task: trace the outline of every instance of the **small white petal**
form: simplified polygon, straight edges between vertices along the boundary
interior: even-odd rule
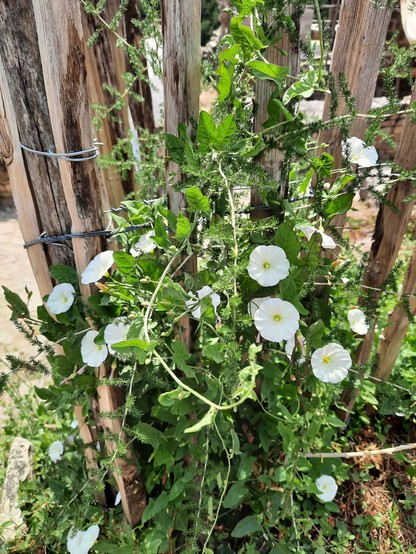
[[[127,337],[130,326],[123,321],[119,320],[107,325],[104,331],[104,339],[108,347],[109,352],[114,355],[114,351],[112,347],[113,344],[127,340]]]
[[[121,501],[121,494],[122,493],[118,492],[115,499],[114,505],[117,506]]]
[[[135,257],[137,257],[144,253],[152,253],[158,245],[153,241],[151,237],[155,236],[155,232],[153,230],[141,236],[139,240],[130,250],[130,254]]]
[[[91,367],[99,367],[104,361],[107,357],[108,353],[108,348],[104,345],[97,345],[94,341],[98,334],[99,331],[91,330],[86,333],[81,342],[81,353],[83,362]]]
[[[94,283],[100,280],[108,271],[114,263],[114,258],[113,251],[108,250],[100,253],[90,262],[83,272],[81,276],[81,283],[86,284]]]
[[[273,245],[266,246],[261,244],[254,249],[250,256],[247,270],[251,278],[258,282],[262,286],[266,287],[273,286],[279,283],[279,281],[287,277],[289,273],[290,265],[283,248]]]
[[[304,233],[307,239],[310,240],[310,239],[314,233],[318,233],[322,237],[322,241],[321,246],[326,249],[333,249],[337,247],[337,245],[331,236],[327,234],[320,230],[319,230],[312,226],[307,226],[299,225],[297,228]]]
[[[348,315],[347,315],[350,327],[353,332],[359,335],[364,335],[368,333],[369,328],[366,322],[366,317],[364,313],[359,309],[355,308],[348,311]]]
[[[334,343],[330,343],[316,350],[312,355],[311,360],[312,370],[315,376],[324,383],[328,383],[337,384],[347,377],[348,371],[352,365],[352,361],[349,354],[341,345]]]
[[[332,501],[335,497],[338,489],[335,479],[331,476],[327,475],[322,475],[316,480],[316,484],[317,488],[322,492],[316,496],[324,502],[328,502]]]
[[[55,286],[50,294],[46,303],[46,306],[50,312],[54,314],[58,314],[63,313],[69,310],[73,303],[76,292],[73,286],[69,283],[62,283]]]
[[[359,167],[370,167],[376,164],[378,159],[378,155],[376,149],[372,146],[366,147],[364,142],[360,139],[356,137],[352,137],[343,143],[342,148],[344,157],[348,157],[352,164],[358,164]]]
[[[264,301],[271,299],[270,295],[269,297],[258,298],[254,298],[249,302],[248,307],[248,312],[251,317],[254,317],[255,312],[256,312]]]
[[[48,453],[50,458],[52,462],[56,463],[61,457],[64,451],[64,446],[62,442],[60,441],[54,441],[50,446],[48,450]]]
[[[75,418],[70,424],[70,426],[72,429],[76,429],[78,426],[78,422]]]
[[[210,297],[211,299],[215,314],[217,315],[217,308],[220,304],[221,300],[218,294],[214,292],[210,286],[206,285],[197,291],[198,299],[192,294],[190,294],[191,298],[185,303],[188,309],[192,310],[192,314],[195,319],[200,319],[201,315],[201,307],[199,301],[206,297]]]
[[[261,336],[267,340],[278,342],[292,338],[299,327],[299,313],[294,306],[290,303],[277,298],[273,298],[264,301],[254,315],[254,323]]]
[[[72,528],[69,532],[67,542],[67,549],[69,554],[87,554],[94,544],[97,539],[99,535],[100,530],[98,525],[94,525],[83,531],[77,531]]]
[[[400,10],[403,29],[407,39],[410,44],[416,44],[416,12],[414,2],[413,0],[400,0]]]

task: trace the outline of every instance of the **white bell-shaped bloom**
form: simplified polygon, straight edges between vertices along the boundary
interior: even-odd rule
[[[321,491],[321,494],[317,494],[317,497],[324,502],[328,502],[332,501],[335,497],[338,489],[335,479],[331,476],[327,475],[322,475],[316,480],[316,484],[317,488]]]
[[[324,383],[328,383],[337,384],[347,377],[348,371],[352,365],[352,361],[349,353],[340,345],[336,343],[330,343],[316,350],[312,355],[311,360],[312,370],[315,376]]]
[[[87,554],[93,546],[99,535],[100,529],[98,525],[94,525],[83,531],[76,530],[72,528],[71,529],[68,535],[67,544],[67,549],[69,554]]]
[[[56,463],[61,457],[64,451],[64,446],[62,442],[58,440],[52,443],[49,447],[48,452],[50,458],[52,462]]]
[[[368,333],[369,327],[366,321],[366,317],[364,313],[358,308],[353,309],[349,310],[347,315],[349,324],[352,331],[359,335],[364,335]]]
[[[248,307],[248,312],[251,317],[254,317],[255,312],[257,311],[263,302],[272,298],[273,297],[268,296],[266,297],[258,298],[254,298],[249,302]]]
[[[73,304],[76,292],[72,284],[68,283],[62,283],[55,286],[50,294],[46,303],[46,306],[51,313],[56,314],[67,312]]]
[[[113,265],[114,261],[113,251],[109,250],[97,254],[90,262],[83,272],[81,276],[81,283],[86,284],[94,283],[98,281],[105,275],[106,275],[111,266]]]
[[[114,355],[114,351],[112,348],[113,344],[127,340],[128,332],[130,328],[130,325],[121,320],[107,325],[104,331],[104,339],[108,347],[109,352]]]
[[[264,301],[254,315],[254,323],[261,336],[267,340],[278,342],[292,338],[299,327],[299,311],[290,303],[277,298],[272,298]]]
[[[416,10],[414,0],[400,0],[400,9],[402,24],[405,35],[407,39],[410,44],[416,44]]]
[[[249,262],[247,269],[250,277],[256,281],[262,286],[266,287],[273,286],[279,283],[279,281],[287,277],[289,273],[290,265],[285,253],[283,249],[274,245],[261,245],[256,247],[250,255]]]
[[[103,345],[99,345],[94,342],[94,339],[98,336],[98,331],[94,330],[91,330],[86,333],[81,342],[81,353],[83,362],[89,366],[94,367],[99,367],[104,361],[107,358],[108,352],[107,346]]]
[[[308,242],[314,233],[318,233],[322,238],[322,248],[329,249],[333,249],[337,247],[337,245],[331,236],[321,231],[312,226],[300,225],[297,228],[302,232],[303,232],[308,240]]]
[[[373,166],[377,163],[378,157],[377,151],[374,146],[370,146],[366,147],[364,142],[360,139],[356,137],[352,137],[343,142],[342,148],[343,156],[348,158],[351,164],[356,164],[360,167],[369,167]]]
[[[198,298],[191,294],[191,298],[186,301],[186,306],[191,310],[192,316],[196,319],[200,319],[201,315],[201,311],[200,300],[206,297],[210,297],[211,299],[215,314],[217,315],[217,308],[221,302],[220,297],[210,286],[206,285],[197,291]]]
[[[141,236],[139,240],[130,250],[130,254],[135,257],[137,257],[145,253],[152,253],[155,249],[157,245],[152,239],[151,237],[155,236],[155,232],[153,230]]]

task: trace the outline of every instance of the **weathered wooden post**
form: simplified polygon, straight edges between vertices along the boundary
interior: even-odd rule
[[[402,342],[406,335],[410,324],[408,317],[400,301],[399,301],[389,316],[378,347],[378,361],[375,373],[375,377],[387,381],[389,378],[395,362],[398,356]],[[413,296],[416,291],[416,247],[409,262],[402,289],[402,296],[408,296],[408,307],[412,315],[416,315],[416,298]]]

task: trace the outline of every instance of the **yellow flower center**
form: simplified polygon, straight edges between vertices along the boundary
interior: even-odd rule
[[[270,267],[270,263],[268,262],[264,262],[263,264],[263,268],[266,270],[268,270]]]
[[[282,318],[280,314],[275,314],[273,317],[274,321],[279,322],[280,322]]]
[[[330,356],[326,355],[328,356],[324,356],[323,361],[323,363],[328,364],[330,361]]]
[[[100,351],[102,350],[102,345],[97,345],[97,350]]]
[[[69,297],[64,297],[63,302],[66,303],[67,303],[69,299],[67,298]]]

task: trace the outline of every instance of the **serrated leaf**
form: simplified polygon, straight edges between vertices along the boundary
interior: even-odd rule
[[[261,61],[252,61],[247,64],[251,71],[255,77],[261,80],[270,80],[274,82],[278,85],[283,85],[285,80],[288,73],[288,67],[281,67],[274,64]]]
[[[262,517],[260,514],[248,516],[239,521],[231,533],[231,536],[235,538],[240,538],[257,533],[262,531]]]
[[[192,213],[199,212],[206,214],[210,214],[210,206],[208,198],[204,197],[201,191],[196,187],[192,187],[185,190],[185,195],[187,203],[187,208],[188,212]]]
[[[190,236],[191,232],[191,225],[189,219],[186,217],[181,213],[179,213],[178,216],[176,228],[175,239],[181,241],[185,240],[186,239]]]
[[[209,150],[209,148],[213,147],[217,138],[217,129],[214,122],[212,117],[209,113],[205,111],[201,111],[200,116],[199,122],[197,130],[197,140],[199,144],[199,149],[201,152],[205,152]]]

